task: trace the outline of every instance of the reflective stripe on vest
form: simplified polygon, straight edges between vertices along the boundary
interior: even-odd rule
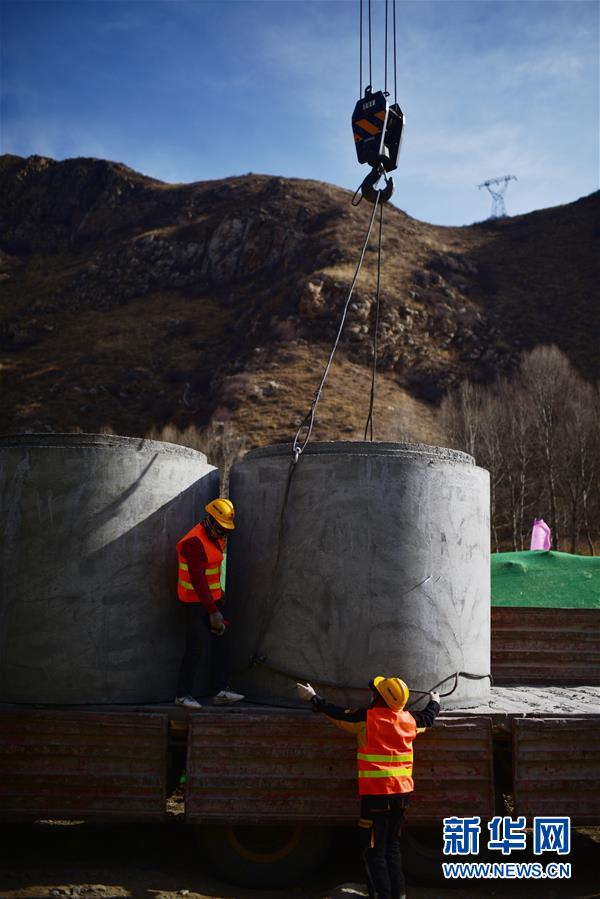
[[[220,575],[220,567],[216,567],[214,568],[209,568],[204,570],[204,573],[207,577],[208,586],[212,590],[221,590]],[[194,590],[193,585],[188,581],[184,580],[180,577],[178,583],[189,590]],[[189,565],[183,562],[179,562],[179,569],[180,573],[189,571]],[[210,577],[212,575],[216,575],[217,579]]]
[[[376,706],[367,710],[366,725],[366,743],[357,753],[359,794],[396,794],[413,791],[414,786],[412,779],[413,763],[412,743],[416,735],[416,723],[411,713],[395,711],[386,707]]]
[[[405,753],[397,755],[390,755],[368,754],[357,752],[357,759],[361,759],[366,761],[379,762],[386,762],[390,763],[399,762],[408,762],[412,763],[413,756],[412,752]]]
[[[412,765],[410,766],[396,767],[367,771],[359,770],[358,775],[359,778],[388,778],[401,776],[412,777]]]
[[[220,574],[220,566],[212,568],[208,568],[204,570],[205,575],[206,575],[209,588],[213,591],[217,590],[221,591]],[[216,578],[211,576],[215,575]]]
[[[215,601],[221,598],[222,590],[220,581],[221,571],[221,564],[223,559],[222,542],[220,547],[209,538],[201,522],[193,528],[177,543],[178,563],[178,596],[181,601],[188,602],[198,602],[199,598],[189,578],[189,567],[181,555],[180,544],[185,540],[191,537],[195,537],[201,542],[207,559],[208,567],[203,570],[212,597]]]

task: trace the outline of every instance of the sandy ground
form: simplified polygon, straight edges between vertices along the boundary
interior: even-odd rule
[[[347,845],[342,832],[327,867],[301,886],[280,890],[254,890],[231,886],[214,878],[199,859],[192,829],[173,819],[164,825],[76,826],[49,824],[25,825],[1,825],[0,830],[0,898],[5,899],[69,899],[115,899],[125,897],[136,899],[268,899],[325,899],[335,894],[336,885],[363,882],[361,864],[354,848]],[[519,899],[600,899],[600,827],[574,833],[571,857],[574,877],[568,882],[493,882],[436,887],[409,886],[408,899],[483,899],[487,897],[513,897]]]

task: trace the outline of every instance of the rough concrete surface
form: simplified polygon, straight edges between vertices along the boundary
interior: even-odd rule
[[[157,441],[98,435],[50,434],[0,437],[0,701],[31,703],[161,702],[172,698],[182,645],[181,623],[176,595],[176,542],[201,517],[205,503],[218,494],[218,473],[202,453]]]
[[[600,714],[600,686],[556,686],[520,685],[518,686],[495,686],[491,688],[489,702],[468,709],[469,714],[504,714],[514,716],[535,715],[539,716]],[[455,713],[461,709],[453,709]]]
[[[252,451],[231,470],[230,493],[236,507],[237,528],[228,549],[228,596],[235,626],[234,667],[241,690],[257,698],[293,698],[294,679],[314,681],[335,701],[352,702],[363,698],[358,692],[376,673],[402,675],[414,690],[427,691],[459,670],[485,675],[490,671],[489,474],[474,465],[471,456],[442,448],[416,445],[341,442],[309,445],[290,474],[291,450],[279,446]],[[448,705],[479,704],[489,696],[489,680],[461,680]],[[264,664],[248,671],[249,662],[258,655]]]

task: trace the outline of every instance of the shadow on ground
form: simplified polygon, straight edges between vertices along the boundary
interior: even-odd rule
[[[193,828],[174,818],[165,824],[98,825],[63,823],[0,825],[0,898],[8,899],[126,899],[261,899],[324,899],[332,894],[337,884],[363,882],[362,866],[354,832],[348,829],[337,832],[333,850],[327,865],[307,882],[284,890],[254,890],[226,884],[210,874],[196,847]],[[504,897],[514,899],[600,899],[600,877],[598,863],[600,855],[600,827],[574,832],[571,861],[573,873],[571,881],[478,881],[431,887],[410,885],[408,899],[483,899],[489,897]],[[518,861],[532,861],[535,857],[522,853]]]

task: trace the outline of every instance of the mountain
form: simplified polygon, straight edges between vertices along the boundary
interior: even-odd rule
[[[121,434],[144,435],[151,426],[203,427],[213,419],[228,420],[254,444],[290,439],[307,411],[331,348],[372,210],[366,202],[353,208],[349,192],[321,182],[253,175],[189,184],[166,184],[109,161],[81,158],[59,162],[36,156],[25,158],[0,156],[0,408],[2,432],[111,428]],[[392,205],[385,206],[375,434],[378,439],[440,440],[434,404],[464,377],[486,382],[516,366],[520,353],[541,343],[556,343],[586,378],[600,378],[598,283],[599,192],[567,205],[466,227],[440,227],[419,222]],[[377,253],[376,224],[320,407],[313,437],[323,439],[361,437],[368,408]]]

